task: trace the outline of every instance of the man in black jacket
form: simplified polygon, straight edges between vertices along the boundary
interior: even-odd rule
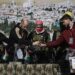
[[[29,42],[28,42],[27,37],[28,37],[28,31],[27,31],[27,27],[28,27],[28,20],[24,18],[24,19],[21,20],[21,23],[18,23],[15,27],[11,29],[10,36],[9,36],[9,47],[8,47],[8,54],[9,54],[9,58],[10,60],[13,60],[15,56],[14,56],[15,54],[14,53],[15,52],[15,46],[17,46],[15,44],[17,44],[19,48],[22,48],[23,54],[24,55],[24,49],[26,45],[28,45]],[[14,46],[15,45],[15,46]]]

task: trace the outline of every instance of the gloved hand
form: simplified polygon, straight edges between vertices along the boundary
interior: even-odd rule
[[[38,41],[34,42],[33,41],[33,45],[39,45],[41,43]]]

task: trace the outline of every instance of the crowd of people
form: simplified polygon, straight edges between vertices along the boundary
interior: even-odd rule
[[[65,16],[64,14],[60,20],[59,19],[60,23],[60,31],[53,30],[53,29],[49,31],[46,30],[46,28],[44,28],[43,21],[41,20],[36,20],[35,25],[35,29],[33,31],[29,32],[28,30],[29,20],[25,18],[24,17],[21,21],[21,23],[19,23],[11,29],[10,34],[8,39],[3,33],[0,33],[0,62],[2,63],[4,62],[9,63],[11,61],[18,61],[24,63],[32,64],[36,63],[40,64],[47,63],[57,63],[59,64],[61,69],[62,75],[73,75],[71,74],[70,73],[70,68],[69,57],[75,56],[75,33],[74,35],[75,29],[75,24],[73,19],[69,14],[65,14]]]

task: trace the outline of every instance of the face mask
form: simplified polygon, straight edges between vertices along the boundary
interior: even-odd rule
[[[38,32],[40,32],[44,29],[42,28],[36,28],[37,33]]]

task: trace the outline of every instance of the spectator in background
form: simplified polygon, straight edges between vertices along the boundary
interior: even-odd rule
[[[58,37],[60,32],[59,32],[55,29],[53,28],[48,32],[50,36],[50,41],[55,41]],[[53,63],[54,62],[55,62],[56,51],[54,50],[57,50],[57,47],[52,48],[54,47],[50,47],[49,50],[50,48],[49,53],[49,58],[51,58]]]

